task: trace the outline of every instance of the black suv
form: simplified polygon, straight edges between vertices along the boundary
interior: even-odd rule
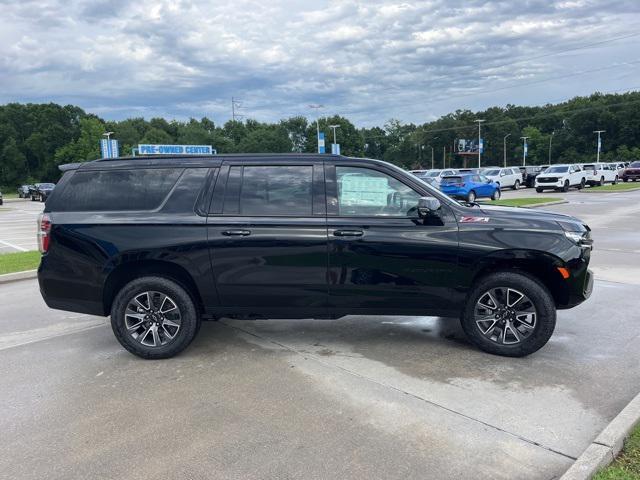
[[[115,336],[128,351],[145,358],[165,358],[179,353],[194,339],[202,319],[231,318],[337,318],[349,314],[459,317],[469,339],[484,351],[507,356],[524,356],[541,348],[553,334],[557,309],[571,308],[590,296],[593,278],[588,268],[591,245],[590,229],[574,217],[532,210],[458,203],[401,169],[381,161],[329,155],[284,155],[224,155],[204,157],[123,158],[63,166],[63,177],[46,204],[40,223],[39,239],[42,257],[38,272],[41,293],[49,307],[110,317]]]

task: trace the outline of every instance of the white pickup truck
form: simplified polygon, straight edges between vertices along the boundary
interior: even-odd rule
[[[593,164],[584,164],[582,165],[585,175],[586,183],[591,186],[601,186],[607,183],[617,184],[618,180],[618,176],[617,169],[614,169],[610,164],[600,163],[595,163]]]
[[[552,165],[538,175],[535,180],[535,184],[536,192],[540,193],[547,189],[560,190],[566,192],[571,187],[576,187],[580,189],[584,188],[586,181],[585,173],[578,164],[572,164],[570,165]]]

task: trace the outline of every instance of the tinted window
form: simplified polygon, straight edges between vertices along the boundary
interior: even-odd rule
[[[444,177],[441,182],[441,185],[445,185],[452,184],[460,183],[463,182],[462,177],[456,176],[452,176],[448,177]]]
[[[636,162],[632,162],[629,166],[633,168],[640,168],[640,162],[634,161]]]
[[[234,168],[242,168],[242,179],[239,198],[239,214],[248,216],[279,215],[312,216],[312,196],[313,166],[247,166]],[[225,215],[227,212],[227,202],[225,198]]]
[[[121,211],[152,210],[158,208],[166,197],[184,169],[132,169],[130,170],[84,171],[77,171],[69,180],[62,191],[56,191],[53,198],[55,202],[51,209],[59,211]]]
[[[338,167],[336,169],[339,215],[346,216],[415,216],[420,195],[403,183],[388,175],[371,169],[355,167]]]
[[[564,173],[568,172],[568,167],[566,166],[559,166],[555,167],[550,167],[546,169],[544,173]]]
[[[501,170],[495,169],[491,169],[483,171],[483,174],[489,176],[495,176],[499,175],[500,171]]]

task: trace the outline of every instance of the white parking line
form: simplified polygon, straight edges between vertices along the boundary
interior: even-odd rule
[[[0,244],[16,249],[16,250],[25,252],[29,250],[28,249],[21,247],[5,241],[1,240],[0,239]]]

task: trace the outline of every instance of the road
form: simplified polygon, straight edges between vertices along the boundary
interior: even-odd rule
[[[404,479],[421,478],[554,478],[560,476],[600,431],[638,392],[640,381],[640,337],[637,286],[640,270],[640,236],[634,228],[640,215],[640,192],[612,194],[564,193],[571,203],[548,208],[580,217],[591,225],[596,242],[592,260],[598,275],[592,299],[575,309],[559,312],[556,333],[540,352],[524,359],[510,359],[482,354],[467,343],[455,319],[400,317],[353,317],[332,321],[223,321],[205,323],[193,345],[183,355],[167,361],[143,361],[125,352],[115,340],[105,319],[46,309],[32,280],[1,285],[0,320],[0,405],[0,478],[121,478],[125,479],[172,478],[305,478]]]
[[[5,199],[4,204],[0,209],[0,254],[20,251],[37,250],[37,240],[36,236],[37,226],[37,215],[42,212],[43,204],[39,202],[33,202],[23,199]]]

